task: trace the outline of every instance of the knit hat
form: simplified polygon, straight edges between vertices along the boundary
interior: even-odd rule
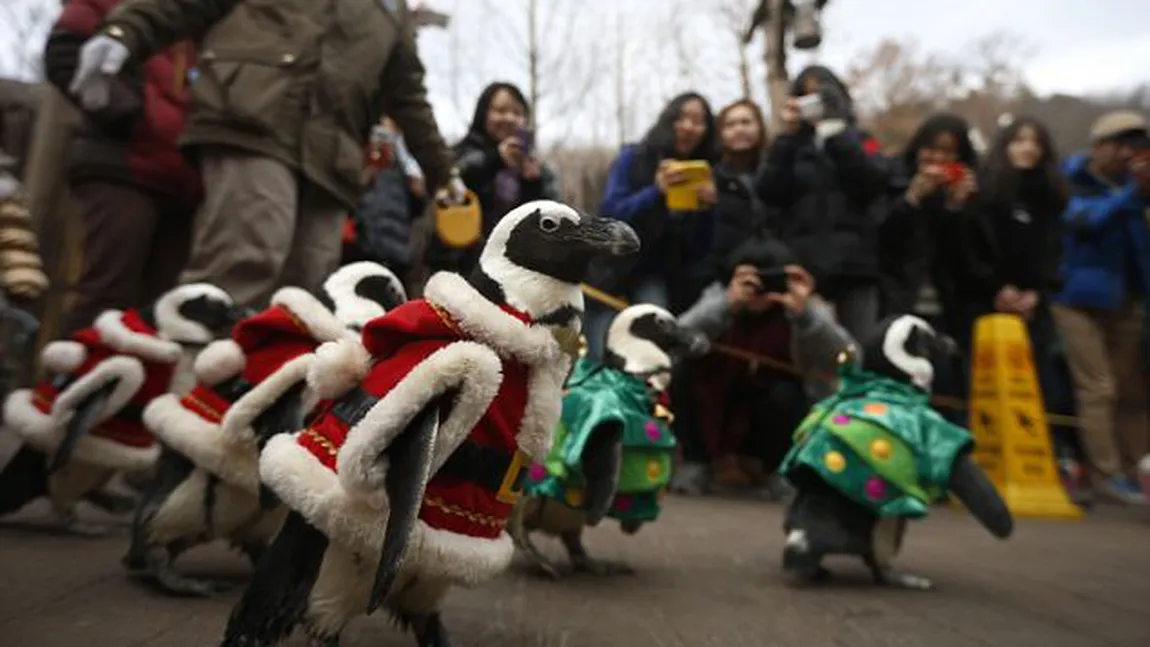
[[[1145,136],[1147,132],[1147,126],[1146,121],[1142,115],[1136,112],[1125,110],[1108,112],[1096,120],[1091,128],[1090,135],[1092,142],[1097,142],[1122,138],[1128,135],[1138,135]]]

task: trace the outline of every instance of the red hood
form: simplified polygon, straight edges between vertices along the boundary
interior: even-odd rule
[[[387,357],[406,344],[417,341],[443,340],[454,341],[470,338],[455,327],[448,314],[424,299],[406,302],[383,316],[372,320],[365,325],[362,339],[365,349],[374,357]]]
[[[235,342],[242,348],[249,351],[254,348],[264,345],[270,337],[297,337],[304,340],[314,341],[313,336],[297,317],[281,306],[276,305],[266,309],[241,321],[234,327],[232,337]]]

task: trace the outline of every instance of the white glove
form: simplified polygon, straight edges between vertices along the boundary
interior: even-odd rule
[[[78,98],[81,106],[86,110],[93,111],[104,107],[108,104],[112,80],[120,71],[130,54],[128,48],[120,41],[112,37],[101,34],[88,40],[83,46],[80,52],[79,63],[69,88],[69,92]]]
[[[437,193],[436,198],[438,202],[454,205],[458,205],[463,204],[466,199],[466,195],[467,187],[459,176],[453,176],[445,187],[440,189]]]

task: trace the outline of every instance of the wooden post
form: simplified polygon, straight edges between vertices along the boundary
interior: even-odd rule
[[[787,24],[785,18],[786,0],[768,0],[771,2],[770,19],[765,26],[766,35],[764,50],[764,58],[767,70],[767,85],[771,108],[771,123],[770,127],[772,134],[781,130],[781,110],[790,94],[789,79],[786,67],[786,42]]]

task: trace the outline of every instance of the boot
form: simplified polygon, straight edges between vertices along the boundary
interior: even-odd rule
[[[747,488],[751,486],[751,481],[740,465],[738,456],[731,454],[716,459],[713,469],[712,482],[716,487],[724,489]]]

